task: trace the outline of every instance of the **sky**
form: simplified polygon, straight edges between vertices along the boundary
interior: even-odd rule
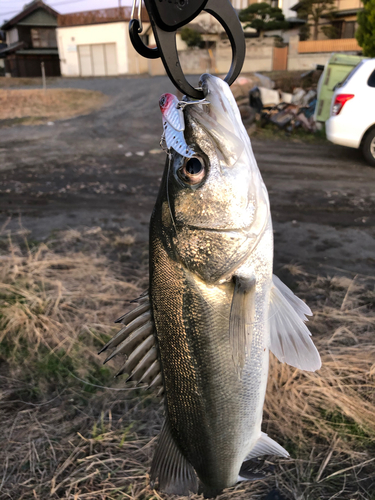
[[[61,14],[97,9],[114,7],[119,5],[119,0],[44,0],[45,3]],[[9,20],[21,11],[26,3],[30,3],[26,0],[0,0],[0,27],[4,22],[5,20]],[[132,4],[132,0],[120,0],[122,6],[130,5]]]

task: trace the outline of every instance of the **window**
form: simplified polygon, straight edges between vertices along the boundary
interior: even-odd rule
[[[31,31],[31,35],[33,48],[57,48],[56,34],[54,28],[32,28]]]
[[[7,32],[7,43],[10,45],[15,43],[19,41],[18,29],[17,28],[13,28]]]
[[[344,24],[342,31],[342,35],[341,38],[345,39],[350,38],[354,38],[355,36],[356,25],[355,21],[346,22]]]
[[[352,77],[358,70],[362,65],[365,62],[363,61],[362,61],[356,65],[350,72],[344,80],[336,85],[335,88],[338,88],[345,85]]]
[[[375,87],[375,69],[371,74],[367,82],[367,84],[371,87]]]
[[[338,39],[343,37],[341,35],[343,31],[343,22],[341,21],[334,21],[336,22],[332,22],[332,29],[330,35],[331,35],[330,38],[334,39]]]

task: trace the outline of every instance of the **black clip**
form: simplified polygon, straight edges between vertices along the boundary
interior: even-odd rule
[[[184,94],[196,99],[204,99],[203,91],[193,87],[187,82],[180,65],[175,38],[176,30],[190,22],[203,10],[209,13],[217,19],[224,28],[229,38],[232,49],[232,63],[225,80],[230,85],[235,81],[242,68],[245,57],[245,41],[241,24],[229,0],[144,0],[150,19],[156,42],[158,48],[152,49],[144,45],[139,35],[141,31],[140,23],[141,8],[138,12],[139,20],[133,18],[129,25],[130,38],[134,47],[141,56],[153,59],[161,57],[164,66],[169,77],[175,86]],[[134,11],[133,6],[132,19]]]

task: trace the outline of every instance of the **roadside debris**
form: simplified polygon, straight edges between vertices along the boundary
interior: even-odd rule
[[[268,123],[272,123],[283,129],[285,128],[288,133],[301,126],[305,131],[315,133],[317,128],[313,117],[316,105],[316,91],[311,89],[307,92],[302,89],[296,89],[291,98],[291,102],[281,102],[276,105],[264,105],[260,113],[260,126],[264,126]]]
[[[238,104],[245,127],[249,129],[253,130],[255,121],[261,128],[271,123],[281,129],[285,129],[287,133],[292,133],[295,129],[300,127],[308,132],[315,133],[318,128],[314,120],[314,113],[317,101],[317,94],[316,85],[311,85],[309,88],[295,87],[292,92],[286,92],[281,88],[275,88],[274,82],[268,77],[259,73],[247,77],[240,77],[237,84],[233,90]],[[304,75],[309,78],[312,72],[309,72]],[[301,75],[301,80],[303,83],[303,75]]]
[[[275,87],[275,82],[268,77],[260,73],[254,73],[255,77],[260,81],[261,86],[265,88],[272,89]]]

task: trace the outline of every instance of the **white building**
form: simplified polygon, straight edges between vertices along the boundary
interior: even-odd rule
[[[290,8],[296,4],[296,0],[278,0],[278,7],[282,9],[285,19],[289,19],[297,17],[297,13]]]
[[[246,8],[251,3],[255,3],[257,2],[252,2],[248,0],[231,0],[231,2],[234,8],[240,10]]]
[[[87,76],[112,76],[130,74],[148,73],[148,60],[140,56],[134,49],[129,38],[128,30],[130,15],[130,9],[125,7],[121,9],[116,8],[82,12],[71,14],[61,15],[58,19],[57,38],[60,60],[61,74],[68,77]],[[144,32],[148,29],[149,23],[143,22]],[[143,19],[147,20],[146,14]]]
[[[247,8],[250,4],[256,3],[267,2],[274,6],[278,6],[283,12],[285,19],[293,18],[296,17],[296,12],[289,9],[296,3],[296,0],[230,0],[234,8],[239,10]]]

